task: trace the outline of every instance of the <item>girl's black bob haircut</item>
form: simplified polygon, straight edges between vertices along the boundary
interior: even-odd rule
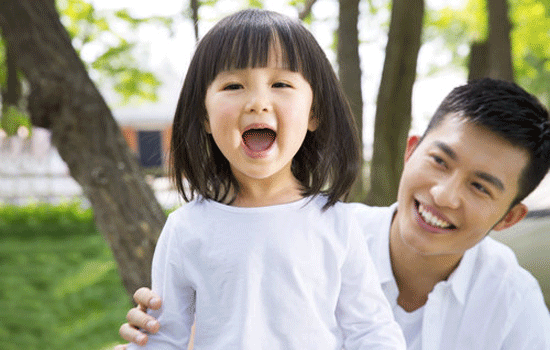
[[[327,199],[325,209],[346,196],[360,169],[360,151],[358,134],[351,110],[329,61],[313,36],[300,22],[274,12],[256,9],[247,9],[226,17],[216,24],[199,42],[187,72],[180,95],[174,119],[171,144],[170,171],[177,188],[186,201],[193,199],[195,194],[218,202],[231,203],[239,189],[239,185],[231,172],[229,163],[205,129],[206,114],[205,97],[207,89],[218,73],[226,70],[262,67],[267,66],[269,53],[274,48],[280,51],[285,68],[302,74],[309,83],[313,92],[312,115],[318,119],[318,128],[313,132],[308,132],[301,147],[293,159],[292,172],[303,186],[302,195],[307,196],[325,195]]]

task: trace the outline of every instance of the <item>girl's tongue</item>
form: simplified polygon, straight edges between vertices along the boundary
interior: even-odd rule
[[[244,132],[242,137],[246,147],[255,152],[260,152],[269,149],[275,140],[276,134],[273,130],[267,129],[251,129]]]

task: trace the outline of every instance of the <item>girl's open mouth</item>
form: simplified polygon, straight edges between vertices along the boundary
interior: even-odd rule
[[[260,154],[270,149],[274,142],[276,138],[276,132],[270,129],[266,128],[261,128],[257,129],[250,129],[245,131],[242,135],[242,139],[245,146],[247,150],[251,153],[256,154]]]

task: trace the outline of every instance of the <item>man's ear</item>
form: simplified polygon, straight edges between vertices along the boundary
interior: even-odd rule
[[[419,142],[420,138],[419,136],[415,135],[408,137],[405,153],[404,158],[405,162],[407,162],[410,157],[417,146]]]
[[[493,228],[494,231],[502,230],[510,227],[514,225],[525,217],[528,211],[528,209],[523,203],[519,203],[512,207],[508,212]]]

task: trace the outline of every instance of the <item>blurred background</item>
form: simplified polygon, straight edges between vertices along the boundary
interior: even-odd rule
[[[395,200],[406,136],[422,132],[440,102],[451,89],[473,78],[486,76],[515,81],[550,105],[550,0],[269,0],[208,0],[138,2],[126,0],[5,0],[0,3],[0,281],[0,349],[109,349],[119,342],[118,329],[131,305],[130,296],[138,286],[149,285],[151,253],[167,213],[183,203],[166,177],[171,123],[181,85],[197,40],[222,17],[245,7],[264,7],[301,19],[317,38],[338,73],[362,131],[364,174],[354,187],[352,199],[372,205],[389,205]],[[550,304],[550,176],[525,201],[531,211],[528,218],[512,228],[490,235],[511,246],[519,260],[538,280]]]

